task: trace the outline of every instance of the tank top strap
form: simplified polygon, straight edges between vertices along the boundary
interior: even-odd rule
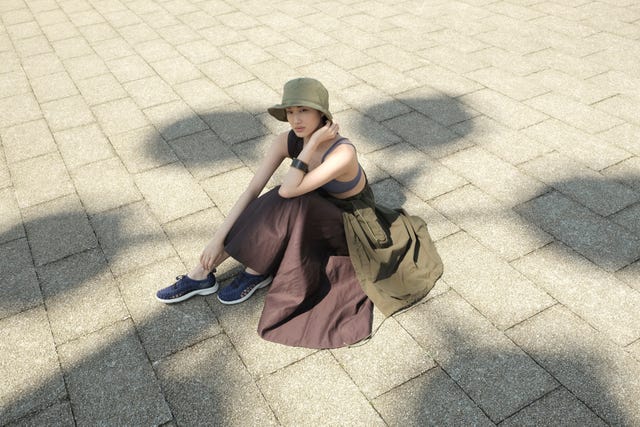
[[[327,151],[323,154],[321,162],[322,161],[323,163],[327,155],[331,152],[339,145],[343,144],[347,144],[353,146],[353,145],[347,138],[343,137],[339,139],[331,145]]]

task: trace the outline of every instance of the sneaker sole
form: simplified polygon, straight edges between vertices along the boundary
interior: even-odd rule
[[[265,279],[253,288],[248,294],[241,298],[236,300],[230,301],[223,301],[218,294],[217,298],[222,304],[229,305],[237,304],[245,301],[249,298],[259,289],[263,288],[267,286],[272,282],[273,278],[270,276]]]
[[[212,294],[216,292],[219,288],[219,284],[217,283],[212,287],[203,289],[195,290],[185,294],[180,297],[171,299],[161,299],[156,295],[157,300],[164,303],[169,304],[180,302],[188,299],[194,296],[199,295],[203,296]]]

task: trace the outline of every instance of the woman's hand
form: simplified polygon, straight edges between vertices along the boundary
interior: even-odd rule
[[[212,271],[214,267],[218,265],[219,261],[224,258],[224,246],[222,242],[218,242],[216,239],[212,239],[205,247],[202,252],[200,258],[200,263],[203,268],[208,271]]]
[[[326,124],[314,132],[311,137],[309,141],[312,145],[316,146],[326,141],[334,139],[338,135],[339,129],[339,125],[335,122],[327,122]]]

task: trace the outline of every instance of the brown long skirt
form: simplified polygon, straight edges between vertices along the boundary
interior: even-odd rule
[[[261,338],[286,345],[313,348],[335,348],[355,343],[368,336],[371,330],[373,304],[362,290],[349,257],[342,218],[342,210],[316,192],[309,193],[296,198],[286,199],[279,196],[276,188],[251,202],[236,222],[226,238],[225,247],[228,254],[246,266],[265,274],[272,274],[274,278],[266,296],[263,311],[257,328]]]

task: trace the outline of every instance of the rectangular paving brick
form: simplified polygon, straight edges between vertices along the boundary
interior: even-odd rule
[[[401,143],[373,153],[369,156],[378,166],[392,175],[404,186],[423,199],[428,200],[467,184],[466,180],[431,158],[407,144]],[[393,162],[388,162],[389,157],[397,160]]]
[[[611,274],[594,265],[579,255],[560,244],[554,243],[514,262],[513,266],[544,289],[553,297],[603,334],[622,346],[629,344],[640,338],[640,318],[636,315],[640,309],[640,295],[634,290]]]
[[[139,341],[131,320],[125,320],[112,325],[58,347],[58,351],[69,394],[69,398],[74,409],[74,418],[78,424],[112,423],[117,424],[162,424],[172,419],[171,412],[163,396],[160,384]]]
[[[402,140],[398,135],[389,130],[390,126],[384,126],[354,110],[346,110],[335,114],[334,119],[340,124],[340,128],[345,130],[340,133],[352,142],[360,153],[369,153],[394,144]]]
[[[29,94],[23,94],[2,98],[0,100],[0,123],[0,128],[7,127],[39,119],[43,116],[39,105],[33,95]]]
[[[367,344],[361,347],[335,349],[331,351],[341,365],[368,399],[372,399],[385,393],[434,367],[436,363],[425,350],[417,344],[407,332],[399,325],[395,319],[390,319],[384,323]],[[404,363],[398,364],[393,354],[397,348],[403,348]]]
[[[219,87],[208,79],[197,79],[172,86],[173,88],[186,103],[199,113],[208,111],[217,107],[232,103],[233,99]]]
[[[145,114],[159,131],[166,140],[170,140],[205,130],[209,128],[192,109],[183,101],[178,100],[144,109]]]
[[[458,98],[463,103],[468,105],[472,108],[490,117],[508,127],[514,129],[520,129],[525,128],[540,122],[548,118],[548,116],[530,107],[525,104],[514,100],[508,97],[490,89],[484,89]]]
[[[442,163],[470,181],[479,188],[502,202],[509,207],[525,202],[547,191],[547,186],[525,174],[515,167],[480,147],[472,147],[441,159]]]
[[[47,319],[47,315],[43,306],[26,311],[0,321],[0,378],[2,378],[2,387],[0,387],[0,423],[6,424],[39,409],[55,403],[66,395],[65,385]]]
[[[438,159],[468,147],[472,144],[470,140],[461,138],[460,135],[452,131],[435,121],[417,112],[413,112],[385,121],[384,125],[389,128],[402,137],[402,139],[432,157]]]
[[[189,173],[181,164],[176,163],[137,174],[134,178],[137,185],[149,206],[161,223],[167,222],[212,206],[211,200],[209,198]]]
[[[554,425],[561,418],[566,424],[588,426],[604,426],[608,425],[593,412],[581,401],[564,387],[560,387],[507,419],[500,426],[544,425]]]
[[[122,133],[141,128],[145,126],[149,125],[149,121],[137,105],[129,98],[125,98],[94,106],[92,110],[105,133],[109,136],[113,136]]]
[[[577,163],[561,154],[554,152],[535,159],[520,166],[524,171],[558,190],[604,217],[610,215],[640,200],[640,191],[636,191],[613,180],[608,179],[603,175]]]
[[[636,156],[640,156],[640,127],[629,123],[625,123],[597,135],[601,140],[608,142],[610,146],[618,147],[636,155]]]
[[[76,84],[79,88],[82,95],[88,105],[95,105],[105,103],[111,101],[128,97],[127,93],[114,77],[111,73],[107,73],[101,75],[81,80],[77,80]]]
[[[92,123],[96,121],[85,101],[80,95],[76,95],[42,104],[42,109],[45,117],[52,131],[59,131]]]
[[[179,98],[170,86],[157,76],[156,76],[146,78],[125,83],[123,85],[127,92],[131,95],[133,99],[140,108],[147,108],[152,106],[177,100]]]
[[[460,230],[459,226],[448,219],[425,202],[420,199],[393,179],[385,179],[372,185],[377,204],[381,204],[393,208],[403,208],[408,214],[418,216],[427,223],[429,232],[432,239],[436,241],[441,239]]]
[[[640,386],[636,379],[640,377],[640,363],[619,347],[612,343],[582,320],[562,306],[555,306],[508,331],[509,337],[521,347],[556,378],[581,401],[587,405],[608,424],[633,425],[640,421],[640,409],[637,404],[640,394]]]
[[[578,102],[567,96],[556,93],[548,93],[525,101],[525,104],[561,121],[592,134],[606,130],[622,123],[620,119],[610,115],[595,108]]]
[[[181,56],[179,57],[169,58],[155,62],[151,64],[153,68],[161,78],[171,85],[200,78],[202,77],[202,74],[192,62]]]
[[[157,221],[152,215],[145,203],[139,202],[110,211],[97,214],[91,218],[91,222],[101,246],[109,263],[110,268],[116,276],[137,268],[151,264],[155,262],[176,255]]]
[[[23,71],[15,71],[2,74],[2,79],[0,82],[0,98],[19,95],[29,93],[31,89],[30,83]]]
[[[420,82],[427,82],[429,86],[452,97],[456,97],[462,95],[477,91],[483,88],[480,84],[459,74],[442,67],[435,65],[429,65],[409,71],[405,74]]]
[[[608,271],[615,271],[631,263],[640,258],[640,238],[616,224],[601,217],[579,204],[554,191],[524,204],[515,209],[520,214],[601,267]]]
[[[490,426],[494,425],[481,410],[441,368],[435,368],[387,393],[373,400],[373,405],[381,415],[388,425],[418,426],[431,425],[451,425],[455,424],[481,426]]]
[[[463,229],[485,246],[509,261],[516,259],[549,243],[553,238],[533,224],[525,220],[507,206],[471,185],[468,185],[437,198],[431,202],[437,210]]]
[[[589,105],[614,95],[616,92],[611,89],[604,88],[593,83],[556,70],[548,69],[528,76],[529,80],[557,93],[568,96],[584,104]]]
[[[443,279],[499,329],[505,329],[525,319],[551,305],[556,303],[549,295],[538,288],[535,283],[517,271],[506,262],[464,233],[457,233],[438,242],[437,248],[446,266]]]
[[[114,152],[108,140],[97,124],[90,124],[90,125],[69,129],[63,131],[55,132],[54,136],[63,159],[68,168],[72,171],[77,168],[84,165],[109,158],[114,156]]]
[[[6,242],[17,239],[24,236],[24,229],[22,223],[22,219],[21,215],[14,192],[12,188],[7,188],[3,189],[0,189],[0,244]]]
[[[231,104],[224,107],[218,107],[210,110],[202,116],[203,119],[216,134],[225,142],[229,144],[233,144],[245,141],[268,134],[265,126],[251,114],[245,111],[238,105]]]
[[[241,194],[247,187],[254,175],[252,171],[245,167],[242,167],[222,174],[211,177],[201,183],[202,187],[220,210],[226,217]]]
[[[61,157],[56,153],[50,154],[21,161],[9,165],[11,172],[16,194],[18,205],[22,208],[28,207],[66,195],[71,194],[74,190],[73,186]]]
[[[258,381],[258,385],[281,423],[289,425],[304,423],[316,424],[351,423],[360,422],[367,425],[384,425],[383,421],[329,352],[320,352],[312,355],[273,374],[263,377]]]
[[[373,86],[364,83],[347,88],[340,92],[340,95],[345,102],[377,121],[382,121],[404,114],[411,112],[411,108],[405,104],[386,94]]]
[[[7,317],[42,304],[42,297],[28,243],[26,239],[21,238],[0,245],[0,288],[5,296],[0,306],[0,319]]]
[[[99,330],[129,316],[115,281],[100,250],[93,250],[70,256],[62,260],[40,267],[38,271],[42,281],[41,286],[54,339],[58,345]]]
[[[258,389],[228,339],[223,335],[218,335],[179,352],[159,362],[155,367],[171,410],[178,423],[187,425],[206,424],[214,420],[222,421],[226,425],[234,426],[247,424],[278,425],[268,403]],[[238,400],[244,401],[247,405],[236,405]],[[212,365],[211,360],[217,361]]]
[[[529,79],[512,74],[499,68],[491,67],[487,67],[464,74],[465,76],[474,80],[488,88],[496,91],[516,100],[522,101],[546,93],[549,89],[532,79]]]
[[[608,67],[602,64],[589,60],[589,58],[581,58],[553,49],[545,49],[531,54],[526,57],[530,60],[537,63],[541,66],[545,65],[554,69],[568,74],[574,76],[579,79],[587,79],[607,71]],[[572,6],[571,10],[576,10]]]
[[[123,83],[153,76],[155,74],[153,70],[143,59],[136,55],[132,55],[114,59],[106,62],[109,69],[118,80]]]
[[[28,208],[23,211],[26,232],[36,265],[42,265],[97,246],[97,241],[80,202],[76,195],[72,194]]]
[[[626,185],[631,188],[635,189],[636,191],[640,191],[640,172],[640,157],[635,156],[627,159],[602,171],[602,174],[607,177],[615,180]]]
[[[376,87],[390,95],[394,95],[418,87],[419,83],[415,80],[383,63],[375,63],[354,69],[349,71],[354,75],[363,81]]]
[[[479,61],[518,76],[527,76],[548,67],[545,63],[539,63],[531,59],[535,53],[529,55],[523,56],[494,47],[489,48],[474,52],[467,56],[473,60]]]
[[[606,144],[598,137],[570,126],[558,120],[551,119],[535,125],[524,130],[525,134],[538,141],[577,161],[586,165],[595,170],[600,170],[617,163],[629,157],[628,153],[612,144]]]
[[[174,162],[178,159],[173,151],[154,127],[149,126],[126,132],[110,137],[111,144],[130,173],[135,173]]]
[[[462,389],[489,417],[494,422],[499,422],[519,409],[557,387],[556,381],[481,315],[461,297],[451,291],[397,316],[399,322],[432,356],[436,361]]]
[[[199,65],[199,70],[218,85],[223,88],[248,81],[253,79],[253,75],[240,65],[239,65],[230,59],[224,57]]]
[[[155,299],[155,294],[158,290],[175,282],[175,276],[186,273],[184,266],[177,258],[171,258],[144,268],[130,272],[118,278],[120,291],[135,324],[143,346],[152,361],[157,361],[174,353],[220,333],[221,329],[212,311],[202,297],[193,298],[188,301],[173,305],[168,305],[161,303]]]
[[[45,121],[41,119],[34,121],[25,123],[8,128],[0,130],[0,135],[6,158],[9,163],[23,160],[35,157],[52,152],[56,150],[56,146],[50,131]]]

